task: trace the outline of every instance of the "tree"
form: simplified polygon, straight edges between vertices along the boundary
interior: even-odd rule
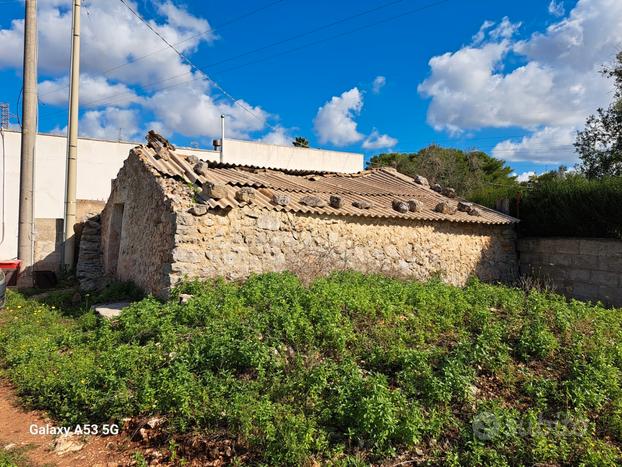
[[[302,137],[296,137],[294,141],[292,142],[293,146],[298,147],[304,148],[308,148],[309,146],[309,142],[306,138]]]
[[[597,113],[588,117],[584,131],[579,131],[574,145],[581,158],[581,169],[588,178],[601,178],[605,176],[622,176],[622,51],[617,55],[615,64],[610,67],[605,67],[602,72],[605,77],[614,79],[615,89],[613,101],[607,109],[597,108]]]
[[[415,153],[391,153],[375,155],[369,162],[370,167],[390,166],[409,176],[421,175],[427,178],[430,183],[435,183],[454,188],[459,195],[468,198],[476,197],[477,194],[495,187],[513,189],[519,185],[511,174],[513,170],[502,161],[494,158],[481,151],[467,151],[431,145]]]

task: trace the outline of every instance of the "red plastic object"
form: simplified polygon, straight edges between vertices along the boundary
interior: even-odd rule
[[[0,261],[0,269],[4,270],[6,277],[6,286],[15,286],[17,283],[17,278],[19,269],[21,262],[20,260],[11,260],[9,261]]]

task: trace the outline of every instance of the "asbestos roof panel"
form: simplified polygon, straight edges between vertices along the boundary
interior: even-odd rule
[[[451,199],[426,187],[417,184],[409,177],[391,169],[373,169],[354,174],[291,172],[219,164],[215,167],[210,166],[205,176],[194,173],[192,160],[171,150],[161,149],[158,153],[149,146],[140,146],[134,149],[144,162],[163,175],[201,186],[208,183],[228,186],[228,195],[224,198],[206,200],[211,208],[236,208],[244,206],[235,199],[235,192],[241,187],[251,187],[257,190],[253,205],[259,209],[340,216],[352,216],[370,218],[384,218],[414,220],[458,222],[476,224],[512,224],[519,220],[482,206],[474,205],[480,212],[481,216],[472,216],[467,213],[458,211],[454,214],[443,214],[435,211],[436,204],[445,202],[455,209],[460,199],[456,198]],[[393,209],[392,204],[395,199],[403,200],[416,199],[424,205],[422,211],[401,213]],[[311,207],[300,203],[300,199],[309,195],[317,196],[327,203],[327,207]],[[287,195],[290,200],[287,206],[278,206],[272,203],[272,194]],[[329,196],[335,194],[343,198],[343,206],[338,209],[328,206]],[[360,209],[351,204],[356,200],[372,202],[371,209]]]

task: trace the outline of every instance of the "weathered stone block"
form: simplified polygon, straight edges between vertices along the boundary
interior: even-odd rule
[[[408,203],[405,202],[400,200],[393,200],[392,203],[392,208],[396,211],[397,211],[401,213],[405,213],[409,211],[409,207]]]
[[[597,256],[585,255],[572,256],[572,266],[577,268],[586,269],[598,269],[599,265],[599,259]]]
[[[548,259],[548,263],[551,265],[560,266],[570,266],[572,263],[572,257],[571,255],[561,254],[551,254]]]
[[[337,195],[331,195],[329,201],[330,206],[336,209],[339,209],[343,207],[344,202],[342,197]]]
[[[455,208],[453,208],[447,203],[443,202],[436,204],[435,211],[437,212],[448,215],[452,215],[456,213]]]
[[[467,212],[467,213],[473,208],[473,204],[468,202],[463,201],[459,201],[457,206],[457,210],[461,212]]]
[[[456,193],[455,189],[448,187],[444,187],[446,188],[443,188],[441,193],[445,196],[450,198],[454,198],[456,197]]]
[[[188,212],[194,216],[203,216],[208,213],[208,208],[204,205],[195,205],[188,210]]]
[[[190,226],[194,225],[195,221],[195,219],[193,215],[189,213],[177,213],[176,217],[176,221],[178,225],[185,226]]]
[[[585,239],[579,239],[579,250],[580,254],[585,255],[601,255],[599,254],[607,255],[607,247],[606,243],[601,242],[597,240]]]
[[[611,286],[617,287],[619,282],[619,274],[603,271],[592,271],[590,279],[593,283],[600,285]]]
[[[190,263],[197,263],[201,261],[201,253],[185,248],[179,247],[175,247],[172,252],[172,257],[175,262]]]
[[[202,176],[207,176],[209,168],[208,163],[203,161],[200,161],[194,165],[193,170],[197,175]]]
[[[290,197],[284,194],[274,194],[272,197],[271,202],[276,205],[283,206],[287,206],[290,202]]]
[[[428,179],[420,175],[416,175],[414,179],[414,182],[420,185],[427,187],[429,187],[429,184]]]
[[[424,206],[422,202],[418,200],[414,199],[411,199],[407,201],[409,209],[409,211],[414,212],[421,212],[424,208]]]
[[[189,155],[185,157],[188,163],[193,165],[198,163],[200,160],[197,156],[193,155]]]
[[[279,230],[281,226],[281,222],[279,218],[275,214],[271,213],[261,214],[257,219],[257,227],[261,229],[275,231]]]
[[[320,198],[316,196],[310,195],[308,195],[303,197],[299,200],[300,204],[302,204],[311,207],[316,207],[321,208],[326,206],[326,202]]]
[[[373,207],[373,204],[370,202],[366,200],[356,200],[351,204],[355,207],[361,209],[369,209]]]
[[[207,183],[203,187],[200,195],[204,198],[210,198],[218,200],[226,197],[228,193],[226,186],[221,184]]]
[[[574,255],[579,254],[579,239],[554,239],[549,241],[549,250],[560,253],[572,254]]]
[[[236,191],[235,198],[238,202],[243,203],[249,204],[255,201],[256,194],[256,190],[251,187],[243,187]]]
[[[616,272],[622,276],[622,257],[618,256],[599,256],[598,265],[599,263],[599,269],[611,272]]]
[[[590,278],[591,270],[570,268],[568,271],[568,280],[575,282],[589,282]]]

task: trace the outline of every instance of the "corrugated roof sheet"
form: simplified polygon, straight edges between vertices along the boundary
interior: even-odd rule
[[[446,197],[424,186],[416,184],[413,179],[389,168],[371,169],[355,174],[317,173],[284,171],[219,164],[211,164],[205,176],[196,174],[193,169],[194,163],[190,156],[185,156],[173,150],[162,148],[157,152],[152,147],[140,145],[132,151],[161,174],[201,186],[208,183],[226,185],[228,194],[224,198],[206,200],[211,208],[234,208],[244,206],[235,199],[235,192],[241,187],[251,187],[256,189],[253,205],[261,209],[280,211],[374,218],[384,218],[488,224],[510,224],[519,221],[512,217],[479,205],[474,205],[480,212],[480,217],[457,211],[453,214],[444,214],[434,211],[438,203],[445,202],[455,209],[460,199]],[[393,201],[397,199],[405,201],[415,199],[423,203],[422,211],[401,213],[393,209]],[[327,203],[327,207],[312,207],[299,203],[300,199],[308,195],[317,196]],[[272,203],[272,194],[286,194],[291,200],[287,206],[279,206]],[[338,209],[328,205],[330,195],[340,195],[343,199],[343,206]],[[370,209],[358,209],[351,203],[362,200],[373,203]]]

